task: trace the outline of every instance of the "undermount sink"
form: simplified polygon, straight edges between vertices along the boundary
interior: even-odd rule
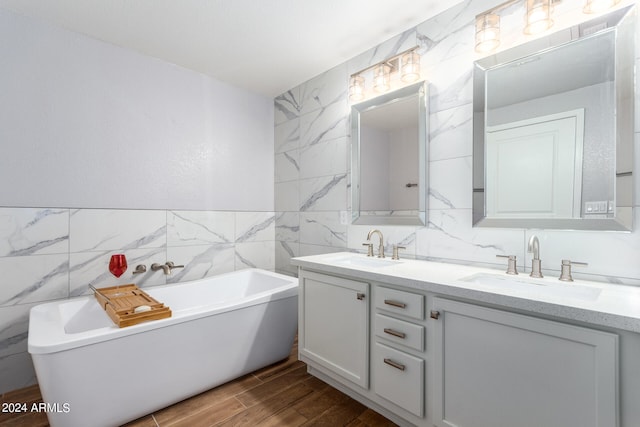
[[[395,265],[402,263],[401,261],[375,257],[368,257],[361,254],[349,256],[342,256],[329,260],[334,263],[351,266],[363,267],[372,268],[380,268]]]
[[[533,279],[525,277],[479,273],[461,279],[461,281],[477,284],[484,287],[493,288],[499,290],[507,290],[516,292],[524,296],[547,296],[571,298],[593,301],[597,300],[601,292],[601,289],[576,284],[572,282],[568,283],[550,279]]]

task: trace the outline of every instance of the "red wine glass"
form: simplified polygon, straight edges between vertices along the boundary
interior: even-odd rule
[[[109,271],[118,279],[127,269],[127,262],[126,258],[124,254],[115,254],[111,256],[109,267]]]

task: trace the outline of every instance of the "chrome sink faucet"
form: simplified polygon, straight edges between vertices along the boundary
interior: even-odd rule
[[[367,238],[367,242],[370,242],[373,234],[378,234],[379,238],[379,242],[378,257],[381,258],[385,258],[384,249],[383,237],[382,233],[378,230],[377,229],[373,229],[368,232]]]
[[[540,255],[539,240],[536,235],[532,235],[528,243],[528,247],[527,251],[530,253],[533,253],[532,265],[532,269],[530,275],[530,277],[538,278],[542,278],[543,276],[541,272],[541,264]]]

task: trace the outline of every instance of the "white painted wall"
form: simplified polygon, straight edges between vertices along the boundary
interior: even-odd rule
[[[2,150],[0,161],[0,199],[3,206],[221,210],[273,210],[273,100],[236,88],[189,70],[5,11],[0,10],[0,136]]]

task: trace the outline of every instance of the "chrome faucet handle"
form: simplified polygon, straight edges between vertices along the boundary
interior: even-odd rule
[[[516,263],[516,255],[496,255],[497,258],[507,258],[508,260],[508,267],[506,273],[507,274],[513,275],[517,275],[518,273]]]
[[[367,246],[367,257],[372,257],[374,256],[373,249],[373,244],[371,243],[362,243],[363,246]]]
[[[406,249],[406,247],[397,245],[393,245],[393,251],[392,260],[398,260],[400,259],[399,254],[399,249]]]
[[[165,265],[166,265],[172,269],[177,268],[184,268],[184,265],[175,265],[174,262],[170,261],[167,261]]]
[[[571,273],[571,266],[574,265],[584,266],[588,266],[588,263],[581,262],[577,262],[569,260],[563,259],[561,263],[561,274],[558,280],[571,282],[573,279]]]

